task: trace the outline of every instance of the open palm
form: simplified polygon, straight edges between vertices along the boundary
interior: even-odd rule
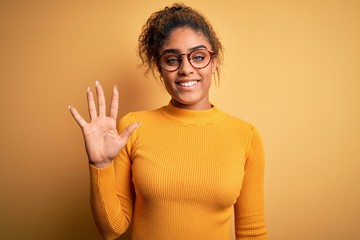
[[[74,107],[68,106],[74,118],[82,129],[87,153],[90,163],[97,167],[104,167],[110,164],[113,158],[116,156],[126,143],[127,140],[132,133],[139,125],[139,123],[130,124],[119,136],[116,126],[118,107],[119,94],[116,86],[114,86],[110,107],[109,116],[106,115],[106,105],[104,93],[102,88],[98,81],[96,83],[96,87],[98,102],[98,114],[97,111],[96,106],[92,90],[89,87],[87,92],[88,106],[90,117],[90,123],[86,122]]]

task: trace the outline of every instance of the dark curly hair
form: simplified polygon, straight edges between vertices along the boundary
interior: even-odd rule
[[[155,77],[155,70],[161,71],[159,63],[160,50],[164,43],[168,38],[174,29],[182,27],[187,27],[197,32],[201,32],[208,40],[217,59],[217,67],[222,62],[223,54],[223,48],[221,43],[211,25],[203,15],[195,10],[181,3],[175,3],[170,7],[166,7],[162,10],[153,13],[142,28],[142,32],[139,37],[139,48],[138,46],[139,55],[142,61],[142,65],[147,68],[146,73],[150,72],[151,70]],[[219,78],[219,69],[217,68],[217,75]]]

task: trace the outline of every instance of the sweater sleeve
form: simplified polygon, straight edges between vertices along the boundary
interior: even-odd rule
[[[246,154],[245,173],[241,192],[234,206],[235,220],[235,231],[237,240],[267,240],[267,233],[265,225],[264,212],[264,154],[262,141],[260,136],[256,129],[252,128],[250,134]]]
[[[90,200],[94,219],[98,229],[104,239],[114,239],[126,231],[131,221],[133,212],[134,192],[131,177],[131,168],[130,153],[135,131],[129,139],[127,143],[110,165],[104,168],[97,168],[91,165],[89,166],[90,170]],[[120,134],[130,123],[132,123],[130,115],[127,115],[119,121],[118,130]]]

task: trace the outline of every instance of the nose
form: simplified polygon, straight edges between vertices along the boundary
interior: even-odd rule
[[[182,59],[181,64],[179,70],[179,74],[181,75],[185,75],[192,74],[194,70],[194,69],[189,60],[186,56],[183,56]]]

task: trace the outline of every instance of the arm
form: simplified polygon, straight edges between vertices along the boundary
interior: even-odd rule
[[[235,216],[235,231],[237,240],[267,240],[267,234],[265,226],[264,213],[264,152],[261,138],[257,131],[253,128],[250,134],[249,141],[246,153],[245,173],[242,187],[240,195],[234,206]]]
[[[105,239],[113,239],[117,237],[127,230],[132,218],[134,198],[134,191],[131,179],[131,165],[129,149],[132,144],[132,138],[136,136],[133,134],[126,145],[110,165],[104,168],[97,168],[91,165],[90,166],[91,192],[91,206],[95,222],[100,232]],[[122,131],[123,127],[131,123],[127,114],[119,123],[119,131]]]
[[[91,122],[86,122],[74,107],[69,106],[70,111],[74,118],[81,128],[84,136],[85,145],[90,165],[91,187],[91,201],[94,217],[100,232],[107,239],[112,239],[125,231],[131,218],[132,210],[132,202],[131,191],[129,185],[130,178],[126,174],[130,173],[130,166],[126,161],[112,160],[127,151],[122,150],[133,131],[138,127],[140,123],[133,123],[120,128],[120,135],[116,127],[116,122],[118,111],[118,90],[114,86],[110,107],[109,116],[106,115],[106,106],[104,92],[99,82],[96,82],[96,88],[98,100],[98,112],[97,110],[93,94],[90,88],[88,88],[87,96],[88,100],[88,105]]]

